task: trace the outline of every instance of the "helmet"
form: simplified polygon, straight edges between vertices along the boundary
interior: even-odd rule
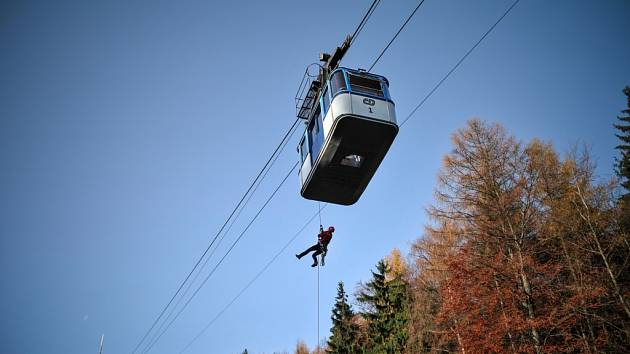
[[[328,229],[329,232],[334,232],[335,230],[336,229],[332,226],[331,225]]]

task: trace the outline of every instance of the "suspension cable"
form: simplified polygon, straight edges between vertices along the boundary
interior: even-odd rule
[[[215,272],[218,268],[231,252],[247,231],[277,193],[297,167],[299,162],[296,162],[273,192],[268,198],[244,229],[231,245],[223,256],[214,267],[197,288],[186,302],[155,340],[144,352],[148,352],[153,347],[172,325],[186,308],[192,300]]]
[[[181,291],[184,286],[198,267],[218,237],[227,225],[241,205],[256,183],[260,178],[265,170],[269,167],[270,168],[275,155],[278,154],[285,141],[289,139],[292,134],[293,128],[299,123],[299,118],[296,119],[291,126],[275,149],[269,157],[264,165],[252,182],[249,187],[234,208],[230,214],[197,261],[191,270],[182,282],[174,294],[161,311],[150,327],[143,336],[134,349],[131,354],[136,353],[140,346],[155,327]]]
[[[268,173],[272,169],[268,168],[259,180],[237,213],[224,233],[219,239],[214,248],[205,259],[202,265],[201,265],[193,278],[188,284],[186,288],[177,301],[174,306],[171,306],[171,309],[168,314],[158,327],[155,332],[149,343],[154,343],[164,327],[172,318],[175,311],[180,305],[200,275],[223,241],[226,236],[231,230],[243,211],[249,203]],[[272,167],[290,140],[286,139],[278,154],[275,155],[274,159],[271,163]],[[294,130],[297,129],[298,125],[293,125],[290,136],[294,135]],[[152,344],[148,344],[147,347]]]
[[[349,47],[350,46],[354,43],[355,39],[363,29],[363,28],[380,2],[380,0],[374,0],[368,10],[359,24],[352,35]]]
[[[415,14],[420,7],[425,1],[426,0],[421,0],[419,3],[400,28],[399,29],[386,46],[371,65],[367,71],[370,72],[373,68],[378,62],[391,45],[407,24]]]
[[[521,0],[515,0],[512,4],[480,38],[459,60],[420,102],[407,116],[400,125],[401,128],[415,113],[433,94],[463,62],[481,43],[495,28],[511,11]]]

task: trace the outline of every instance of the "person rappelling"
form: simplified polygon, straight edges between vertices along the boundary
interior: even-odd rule
[[[324,266],[324,259],[326,255],[327,251],[327,247],[331,240],[335,230],[334,226],[331,226],[326,230],[323,229],[322,225],[320,225],[320,232],[318,236],[318,242],[314,245],[310,247],[303,252],[295,255],[299,259],[300,259],[307,254],[314,251],[312,256],[314,263],[310,266],[314,267],[318,266],[318,261],[317,256],[322,254],[322,260],[321,265]]]

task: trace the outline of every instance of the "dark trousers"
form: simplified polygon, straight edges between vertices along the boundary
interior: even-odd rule
[[[312,257],[315,263],[317,262],[317,256],[323,253],[327,252],[327,244],[321,244],[317,243],[298,255],[299,258],[301,258],[307,254],[314,251]]]

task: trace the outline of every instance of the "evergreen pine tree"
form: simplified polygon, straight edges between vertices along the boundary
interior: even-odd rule
[[[387,268],[386,263],[382,260],[377,263],[376,272],[372,271],[372,278],[357,295],[357,300],[364,305],[368,310],[361,314],[368,321],[368,337],[369,341],[368,345],[371,349],[375,349],[383,345],[387,336],[385,315],[388,307],[387,294],[385,279]]]
[[[627,230],[630,229],[630,87],[626,86],[623,91],[627,98],[627,108],[622,111],[622,115],[617,117],[621,123],[613,125],[619,132],[616,136],[622,142],[615,148],[620,150],[621,156],[617,161],[616,166],[616,171],[621,181],[621,186],[625,189],[625,193],[621,196],[622,218],[621,222]]]
[[[408,315],[408,290],[407,285],[401,274],[395,274],[389,279],[385,279],[389,271],[386,261],[382,260],[377,263],[376,270],[373,274],[372,280],[365,284],[364,288],[358,295],[357,300],[369,309],[361,315],[368,321],[368,331],[369,343],[368,353],[404,353],[407,336],[406,326]]]
[[[331,330],[332,334],[328,342],[328,352],[336,354],[349,354],[357,352],[357,337],[358,327],[353,321],[354,314],[350,305],[348,302],[347,295],[344,289],[343,282],[339,281],[338,286],[336,300],[332,313],[332,326]]]
[[[390,304],[391,304],[393,310],[390,321],[392,329],[387,344],[388,351],[395,353],[403,353],[408,339],[407,330],[408,310],[409,300],[408,292],[409,290],[406,282],[399,273],[388,283]]]

